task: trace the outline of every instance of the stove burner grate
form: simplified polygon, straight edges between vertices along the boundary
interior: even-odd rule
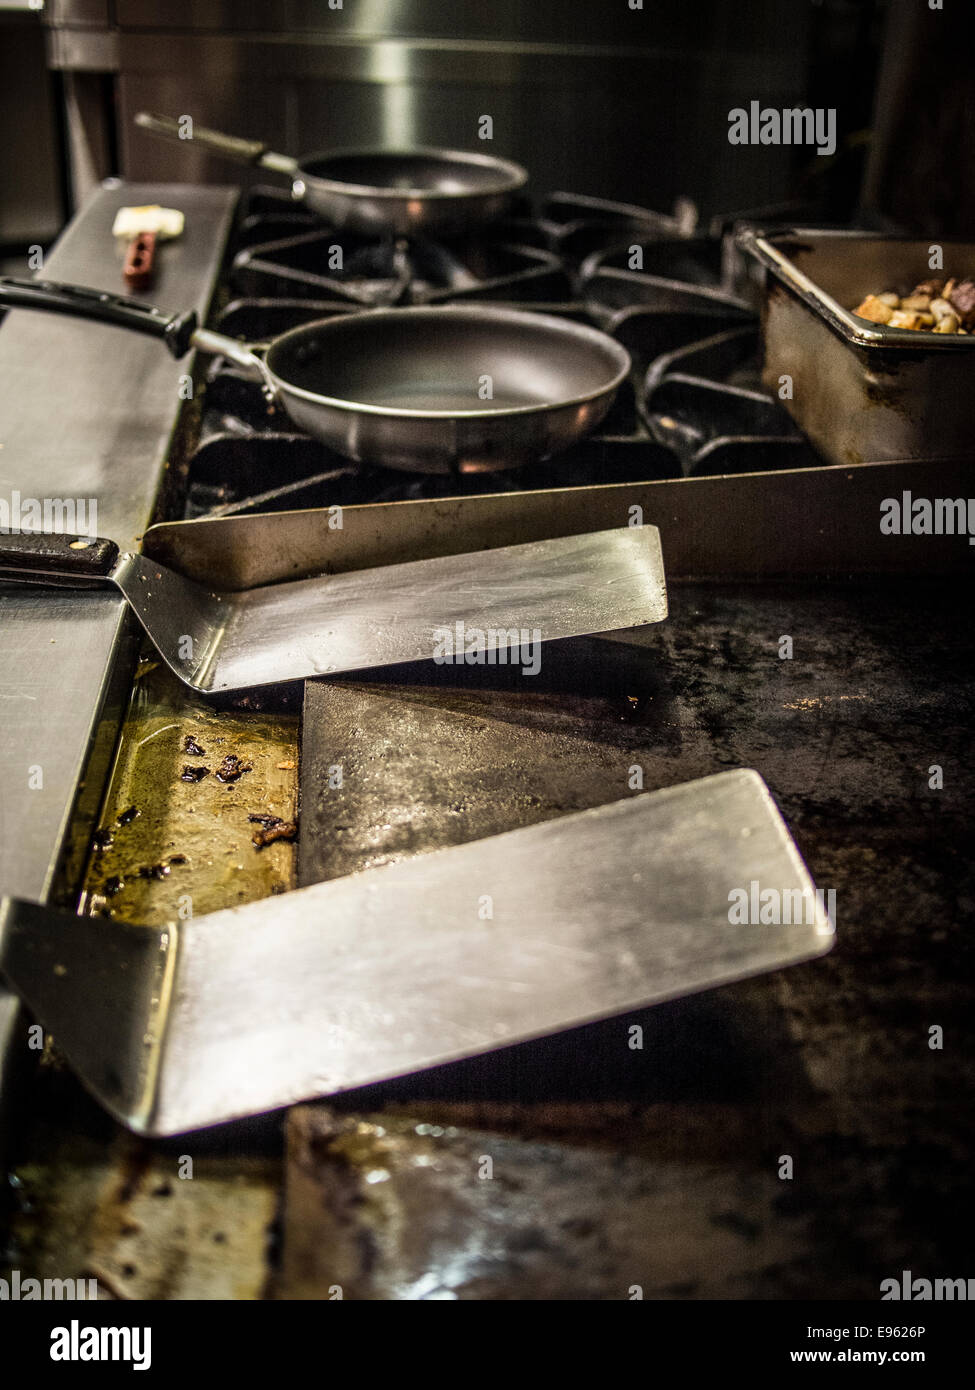
[[[551,460],[495,474],[418,476],[352,463],[298,432],[282,414],[269,409],[258,386],[231,364],[218,361],[207,384],[200,440],[190,462],[187,517],[677,478],[819,465],[823,462],[795,427],[783,406],[760,384],[757,319],[723,237],[694,234],[694,210],[682,202],[673,216],[570,194],[553,194],[535,216],[525,200],[509,219],[469,238],[409,244],[340,236],[276,189],[256,189],[244,204],[229,277],[234,296],[216,321],[221,331],[259,343],[306,322],[375,305],[482,300],[557,314],[593,324],[614,335],[630,352],[635,368],[599,433]]]

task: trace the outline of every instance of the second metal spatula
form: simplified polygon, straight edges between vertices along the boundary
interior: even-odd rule
[[[0,900],[0,970],[47,1028],[80,1076],[106,1107],[132,1129],[157,1135],[182,1132],[473,1055],[820,955],[832,945],[832,928],[811,879],[761,777],[739,769],[158,929],[74,916],[20,901]],[[777,922],[746,920],[728,904],[767,892],[793,908]]]
[[[184,683],[205,694],[228,692],[274,683],[429,659],[444,649],[498,654],[541,642],[644,625],[667,617],[666,589],[657,528],[623,528],[275,584],[233,593],[206,588],[138,554],[123,554],[109,541],[36,533],[0,533],[0,578],[63,584],[113,583],[123,593],[164,660]]]

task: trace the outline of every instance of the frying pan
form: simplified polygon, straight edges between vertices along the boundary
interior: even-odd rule
[[[97,289],[41,281],[0,278],[0,307],[34,308],[116,325],[161,339],[176,359],[193,347],[225,356],[262,380],[267,395],[302,429],[348,458],[393,468],[429,473],[492,471],[551,456],[589,433],[605,415],[631,365],[626,349],[596,329],[555,317],[491,305],[380,309],[305,324],[272,340],[263,357],[241,341],[199,327],[195,311],[172,313]]]
[[[528,175],[520,165],[488,155],[423,147],[404,150],[344,149],[293,158],[270,151],[262,141],[246,140],[194,124],[190,141],[182,136],[180,122],[172,118],[141,111],[134,120],[151,135],[201,147],[216,156],[256,166],[291,177],[293,197],[305,202],[337,229],[365,234],[407,236],[457,231],[500,217],[506,210],[515,192],[525,185]]]

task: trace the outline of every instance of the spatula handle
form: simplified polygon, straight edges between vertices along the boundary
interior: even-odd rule
[[[123,278],[128,288],[139,291],[149,288],[153,277],[157,244],[157,235],[154,231],[142,232],[131,240],[127,248],[123,271]]]
[[[195,311],[172,314],[145,303],[94,288],[47,281],[0,277],[0,308],[30,308],[114,325],[154,337],[162,341],[173,356],[178,358],[184,355],[191,345],[198,323]]]
[[[70,581],[86,585],[91,582],[108,579],[118,558],[118,547],[113,541],[70,534],[0,530],[0,578]]]

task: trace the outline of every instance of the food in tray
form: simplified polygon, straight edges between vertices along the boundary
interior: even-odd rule
[[[901,296],[893,291],[867,295],[852,312],[858,316],[889,327],[946,334],[966,334],[975,330],[975,280],[951,278],[947,280],[929,279],[921,282],[907,295]]]

